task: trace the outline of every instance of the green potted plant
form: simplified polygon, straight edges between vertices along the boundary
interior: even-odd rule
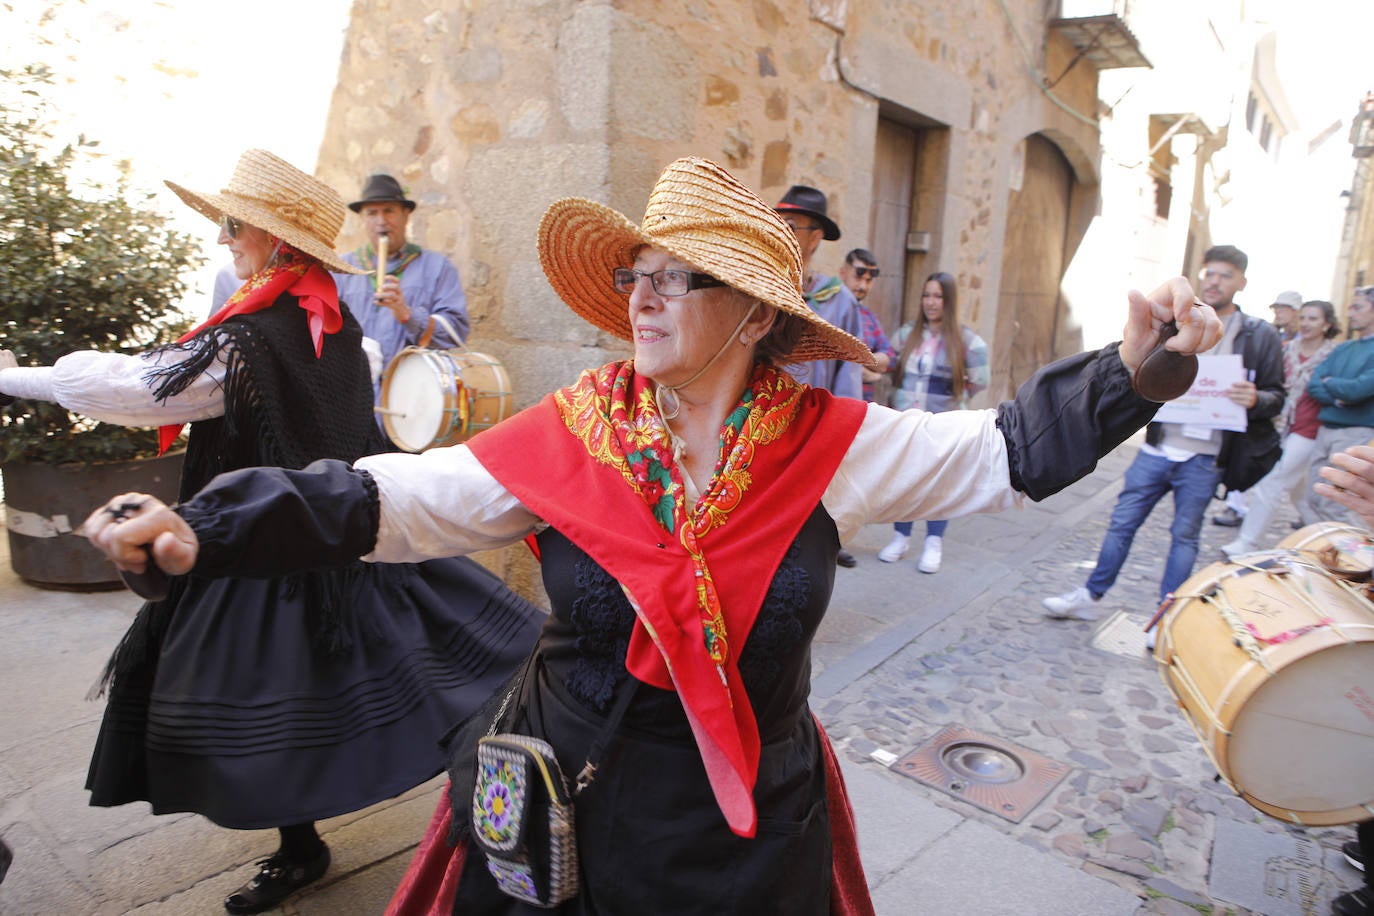
[[[138,199],[131,192],[124,168],[114,185],[80,180],[79,174],[94,158],[95,143],[82,137],[63,146],[55,143],[46,119],[45,91],[53,80],[47,68],[32,66],[16,71],[0,70],[0,245],[6,263],[0,274],[0,347],[14,352],[21,365],[47,366],[66,353],[85,348],[133,354],[175,340],[188,324],[177,308],[186,290],[185,276],[202,261],[193,238],[168,228],[167,219],[152,208],[150,194]],[[100,423],[46,402],[19,400],[0,410],[0,472],[3,476],[11,565],[20,576],[35,584],[80,588],[119,582],[113,566],[71,531],[99,503],[118,491],[147,490],[173,500],[180,467],[180,454],[156,460],[156,431]]]

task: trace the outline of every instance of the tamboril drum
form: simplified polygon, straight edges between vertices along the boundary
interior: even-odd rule
[[[1353,582],[1302,550],[1278,549],[1233,558],[1200,571],[1180,586],[1162,619],[1155,654],[1165,684],[1175,696],[1221,775],[1242,798],[1264,813],[1300,825],[1333,825],[1374,818],[1374,607],[1363,583]]]
[[[385,370],[382,380],[379,412],[386,433],[399,448],[411,452],[420,452],[429,448],[456,444],[510,416],[512,398],[510,382],[503,365],[493,357],[461,347],[444,350],[409,347],[399,352]]]

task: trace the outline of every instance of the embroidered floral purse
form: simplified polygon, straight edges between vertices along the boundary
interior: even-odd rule
[[[601,755],[620,723],[638,684],[632,676],[621,688],[603,728],[589,747],[586,761],[571,793],[552,746],[540,738],[508,732],[496,733],[497,723],[513,724],[514,717],[506,716],[515,697],[524,701],[528,678],[537,677],[538,659],[537,649],[504,699],[487,735],[478,740],[475,778],[471,812],[471,840],[486,857],[488,869],[500,889],[509,896],[538,907],[553,908],[579,894],[580,884],[573,800],[593,782]]]
[[[539,907],[555,907],[578,893],[578,861],[571,794],[551,746],[541,739],[510,733],[483,736],[477,747],[477,771],[472,804],[472,840],[486,856],[489,870],[502,892]]]

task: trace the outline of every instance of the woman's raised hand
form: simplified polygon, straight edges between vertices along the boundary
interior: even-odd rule
[[[1171,279],[1146,296],[1135,290],[1130,291],[1128,316],[1120,349],[1120,357],[1127,370],[1133,373],[1159,339],[1160,326],[1173,319],[1179,331],[1166,342],[1166,349],[1183,354],[1198,354],[1211,349],[1221,338],[1223,331],[1222,323],[1211,307],[1200,302],[1186,279],[1180,276]]]
[[[197,536],[185,521],[157,498],[142,493],[127,493],[114,498],[91,514],[76,531],[86,537],[121,569],[137,573],[145,573],[150,552],[158,567],[168,574],[179,575],[189,572],[195,564],[199,547]]]

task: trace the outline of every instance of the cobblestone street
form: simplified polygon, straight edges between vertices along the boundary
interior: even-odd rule
[[[856,813],[863,860],[880,916],[957,913],[1075,916],[1328,913],[1331,898],[1361,881],[1338,852],[1349,827],[1299,830],[1262,815],[1214,780],[1214,771],[1145,651],[1141,627],[1152,611],[1172,507],[1162,505],[1141,531],[1121,579],[1100,605],[1097,622],[1048,620],[1039,600],[1081,584],[1089,572],[1134,445],[1128,444],[1106,459],[1093,475],[1043,503],[1007,513],[954,520],[946,540],[944,566],[936,576],[917,572],[914,553],[895,565],[876,561],[891,529],[871,525],[847,546],[859,557],[856,569],[838,569],[832,605],[815,643],[812,704],[839,749]],[[81,787],[102,707],[83,698],[139,603],[126,592],[79,594],[38,590],[18,582],[0,556],[0,689],[13,701],[0,710],[0,833],[15,850],[15,862],[0,891],[0,911],[9,916],[137,913],[143,916],[223,913],[222,897],[245,880],[277,840],[267,832],[223,830],[194,815],[152,817],[144,804],[94,810]],[[277,912],[315,916],[382,913],[442,790],[437,778],[391,801],[319,825],[334,854],[330,871]],[[1025,803],[1015,823],[888,767],[952,725],[1046,758],[1054,768],[1048,794]],[[1205,524],[1199,568],[1213,562],[1233,529]],[[1269,535],[1273,541],[1289,530],[1290,515],[1280,515]]]
[[[1131,448],[1118,450],[1093,477],[1041,505],[999,517],[955,521],[946,542],[946,567],[935,577],[922,577],[907,564],[913,588],[947,576],[966,577],[985,590],[960,613],[950,616],[815,707],[833,738],[856,765],[875,767],[873,752],[902,755],[953,723],[1036,751],[1071,768],[1040,805],[1017,825],[892,772],[893,790],[923,792],[931,801],[1142,896],[1141,913],[1327,913],[1331,897],[1359,884],[1359,874],[1340,857],[1339,845],[1354,834],[1349,827],[1300,830],[1263,815],[1214,779],[1216,771],[1166,688],[1144,643],[1143,627],[1153,614],[1172,513],[1171,502],[1162,502],[1139,533],[1118,583],[1100,603],[1096,622],[1050,620],[1043,615],[1040,599],[1082,585],[1094,562]],[[1197,570],[1223,558],[1217,546],[1233,538],[1235,529],[1213,525],[1209,508]],[[1281,512],[1270,531],[1270,543],[1287,534],[1294,515]],[[894,906],[898,895],[884,893],[884,875],[869,872],[880,900]],[[1041,528],[1028,514],[1048,514]]]

